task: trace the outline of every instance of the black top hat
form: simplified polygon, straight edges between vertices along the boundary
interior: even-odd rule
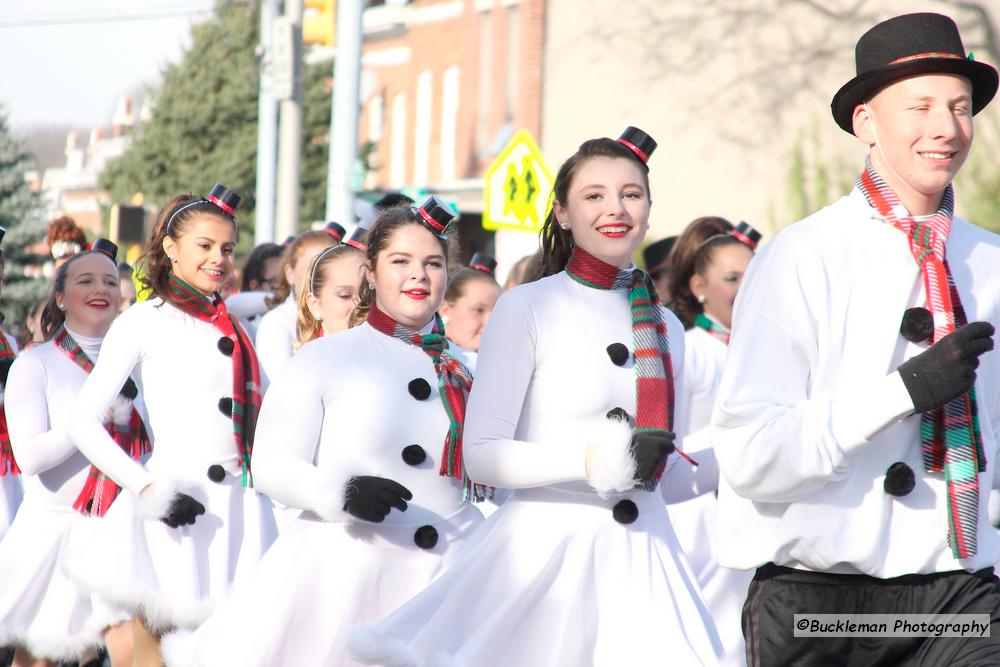
[[[496,259],[489,255],[477,252],[471,258],[468,265],[471,268],[485,272],[492,276],[495,274],[497,263]]]
[[[345,228],[336,222],[330,221],[332,222],[327,223],[323,230],[334,239],[337,243],[341,243],[346,233]]]
[[[2,227],[0,227],[0,244],[2,244],[2,241],[6,233],[6,229]]]
[[[666,268],[666,261],[673,247],[677,240],[678,236],[671,236],[652,243],[646,246],[643,250],[643,257],[647,273],[653,274]]]
[[[368,249],[368,245],[367,241],[370,230],[362,225],[358,225],[344,243],[356,248],[364,253],[366,253]]]
[[[741,221],[728,233],[733,236],[746,245],[752,250],[755,250],[763,235],[745,221]]]
[[[448,226],[456,217],[445,203],[445,202],[435,195],[432,195],[416,210],[417,214],[430,229],[439,236],[444,234]]]
[[[210,193],[204,198],[213,203],[231,216],[235,216],[235,212],[242,202],[241,197],[226,187],[217,183],[213,187]]]
[[[287,249],[291,244],[295,241],[296,237],[295,235],[289,235],[281,244],[282,247]]]
[[[110,258],[113,262],[117,262],[118,246],[114,243],[107,239],[101,238],[97,238],[92,244],[90,249],[104,254]]]
[[[936,13],[919,13],[899,16],[880,23],[864,34],[856,45],[856,66],[857,76],[844,85],[833,98],[831,108],[835,121],[846,132],[853,134],[853,113],[857,105],[869,99],[883,87],[900,79],[923,74],[954,74],[966,77],[972,82],[972,113],[977,114],[994,97],[998,86],[998,72],[993,67],[966,57],[958,28],[952,19]]]
[[[628,126],[620,136],[617,141],[633,151],[645,165],[657,147],[657,142],[650,136],[642,130],[633,126]]]

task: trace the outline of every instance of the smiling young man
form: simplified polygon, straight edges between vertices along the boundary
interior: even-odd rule
[[[993,350],[993,326],[1000,318],[1000,238],[954,216],[953,180],[972,148],[973,117],[997,91],[997,70],[966,56],[954,21],[938,14],[911,14],[880,23],[860,38],[856,49],[857,75],[833,97],[835,122],[869,146],[869,154],[856,186],[847,196],[784,231],[759,254],[749,269],[736,304],[733,336],[713,418],[715,448],[720,467],[720,564],[740,569],[758,568],[742,613],[749,665],[877,664],[966,665],[1000,664],[1000,583],[992,571],[1000,556],[1000,536],[989,524],[985,505],[994,474],[1000,428],[1000,360]],[[985,614],[990,618],[991,638],[796,636],[794,614]]]

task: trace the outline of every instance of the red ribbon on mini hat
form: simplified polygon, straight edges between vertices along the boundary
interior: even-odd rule
[[[640,158],[643,163],[648,163],[648,157],[646,153],[632,143],[625,139],[620,138],[615,141],[625,146],[631,150]]]

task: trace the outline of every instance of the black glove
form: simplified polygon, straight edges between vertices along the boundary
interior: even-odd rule
[[[402,485],[390,479],[372,476],[357,476],[348,481],[346,489],[344,510],[356,518],[376,523],[382,522],[389,513],[392,507],[396,507],[399,511],[406,511],[407,507],[406,501],[412,499],[412,493]]]
[[[204,505],[189,495],[182,493],[176,493],[172,500],[167,513],[160,520],[171,528],[175,528],[184,525],[193,525],[197,517],[205,513],[205,509]]]
[[[9,372],[14,360],[9,358],[7,359],[0,360],[0,388],[6,384]],[[0,336],[4,335],[1,331]]]
[[[943,405],[969,390],[974,383],[980,355],[994,348],[992,337],[995,331],[993,326],[987,322],[973,322],[961,327],[944,337],[925,351],[901,364],[898,370],[917,412],[927,412]]]
[[[664,464],[669,454],[675,450],[674,442],[675,434],[668,431],[661,431],[656,431],[637,432],[633,434],[630,447],[630,452],[636,462],[636,477],[639,485],[647,485],[652,481],[656,473]]]

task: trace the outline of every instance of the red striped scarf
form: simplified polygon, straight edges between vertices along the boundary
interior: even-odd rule
[[[424,335],[400,323],[382,311],[373,302],[367,317],[367,323],[380,333],[421,348],[432,360],[437,377],[439,394],[449,420],[449,430],[444,443],[439,474],[461,480],[463,487],[463,502],[473,499],[480,500],[490,496],[493,489],[480,485],[474,485],[465,471],[462,454],[463,434],[467,399],[473,382],[471,372],[449,352],[443,324],[439,316],[435,314],[432,331]]]
[[[633,354],[636,382],[636,402],[635,431],[673,431],[675,400],[672,363],[666,326],[653,282],[646,272],[636,268],[621,269],[597,259],[576,245],[572,251],[566,267],[566,274],[576,282],[596,289],[627,292],[631,313],[634,349]],[[658,482],[664,471],[662,467],[656,474],[652,487]],[[678,449],[678,453],[692,464],[697,465],[695,461]]]
[[[72,507],[79,512],[103,517],[119,494],[120,486],[106,476],[95,466],[91,466],[87,479]],[[113,409],[105,428],[112,438],[134,461],[151,451],[150,442],[143,423],[131,400],[128,400],[128,421],[124,423],[116,423]],[[94,366],[93,362],[68,332],[63,324],[59,326],[52,339],[54,345],[73,363],[89,374]]]
[[[21,474],[14,458],[9,436],[4,407],[3,395],[5,390],[6,378],[6,373],[0,383],[0,476]],[[2,328],[0,328],[0,362],[8,370],[15,356],[14,350]]]
[[[201,321],[210,323],[235,345],[232,353],[233,385],[232,408],[231,416],[235,443],[240,457],[242,472],[242,483],[244,487],[253,486],[251,460],[255,427],[262,400],[262,392],[259,365],[253,345],[235,317],[229,314],[221,295],[215,294],[211,300],[193,287],[170,273],[168,285],[169,302],[183,312]]]
[[[703,313],[698,313],[695,318],[694,323],[695,326],[704,330],[711,335],[727,345],[729,344],[731,335],[730,332]]]
[[[944,472],[947,489],[949,526],[948,541],[955,558],[967,558],[976,554],[979,498],[979,473],[985,472],[986,464],[979,424],[975,387],[943,406],[921,415],[921,435],[923,460],[926,471],[930,473]],[[913,256],[921,271],[927,303],[935,324],[931,344],[968,322],[946,258],[945,244],[952,224],[954,197],[952,185],[946,187],[937,211],[928,221],[918,222],[913,219],[893,191],[873,169],[870,159],[866,159],[865,169],[857,179],[857,187],[886,222],[906,235]]]

